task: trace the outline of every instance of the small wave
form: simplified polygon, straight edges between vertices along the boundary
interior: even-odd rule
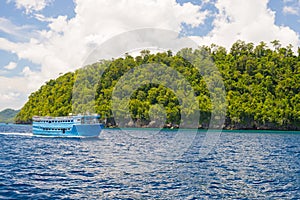
[[[49,138],[68,138],[73,139],[71,138],[78,139],[93,138],[93,137],[77,136],[62,136],[48,135],[34,135],[32,134],[33,137]],[[98,138],[96,137],[94,137],[94,138]]]
[[[17,136],[24,136],[40,138],[53,138],[70,139],[80,139],[89,140],[100,139],[98,135],[98,137],[94,137],[78,136],[61,136],[45,135],[35,135],[32,133],[25,133],[9,132],[0,132],[0,135]]]
[[[0,132],[0,135],[7,135],[22,136],[33,136],[33,134],[31,133],[24,133],[10,132]]]

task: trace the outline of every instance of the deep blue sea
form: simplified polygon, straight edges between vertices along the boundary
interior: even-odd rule
[[[190,130],[186,130],[187,143],[181,142],[172,143],[176,131],[159,131],[151,129],[134,129],[130,130],[106,129],[101,133],[99,139],[74,139],[37,137],[31,135],[31,126],[21,126],[0,124],[0,199],[300,199],[300,132],[252,131],[225,131],[214,141],[205,155],[201,155],[201,148],[208,133],[200,131],[194,136]]]

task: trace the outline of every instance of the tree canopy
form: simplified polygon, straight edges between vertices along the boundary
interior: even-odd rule
[[[266,129],[300,129],[300,48],[297,55],[292,51],[293,46],[282,47],[278,40],[271,42],[272,48],[268,47],[266,43],[262,42],[258,45],[241,41],[234,43],[228,52],[224,47],[213,45],[200,47],[194,50],[187,48],[181,50],[174,55],[171,51],[153,54],[146,50],[142,51],[140,56],[133,57],[127,54],[122,58],[98,62],[72,73],[67,73],[54,80],[50,80],[37,91],[31,94],[27,102],[15,118],[16,123],[30,123],[33,115],[47,116],[61,116],[73,113],[95,112],[101,115],[103,119],[107,119],[109,124],[114,124],[114,114],[112,110],[112,100],[113,94],[123,95],[122,93],[130,92],[130,87],[152,72],[147,70],[141,73],[134,69],[152,64],[158,64],[166,70],[161,72],[166,79],[172,79],[172,71],[178,71],[191,86],[199,106],[200,114],[199,123],[201,127],[207,127],[210,121],[212,109],[211,94],[208,88],[210,81],[215,81],[213,87],[215,92],[221,91],[221,84],[216,83],[216,78],[213,73],[206,79],[193,64],[189,62],[189,58],[197,58],[202,55],[207,55],[210,59],[211,63],[216,66],[222,77],[226,93],[226,128],[251,129],[261,128]],[[165,85],[153,82],[143,84],[130,94],[129,106],[131,122],[138,126],[147,126],[151,121],[151,114],[158,113],[166,117],[164,124],[181,124],[181,114],[194,115],[195,108],[186,109],[181,105],[180,95]],[[115,90],[116,85],[129,73],[139,78],[131,78],[122,86],[121,90]],[[203,69],[207,74],[210,64],[202,61]],[[175,83],[182,88],[187,87],[180,80]],[[221,104],[219,110],[225,109]],[[151,79],[156,80],[156,76]]]

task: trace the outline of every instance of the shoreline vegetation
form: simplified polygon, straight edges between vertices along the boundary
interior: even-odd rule
[[[123,124],[116,124],[112,111],[112,95],[114,88],[123,76],[132,69],[142,65],[159,63],[179,72],[189,83],[199,104],[200,116],[198,129],[208,129],[210,120],[217,120],[218,115],[213,119],[211,117],[212,108],[211,95],[206,83],[216,77],[212,76],[205,81],[197,69],[184,58],[201,58],[205,62],[208,58],[217,68],[221,74],[226,94],[226,106],[223,102],[216,109],[226,113],[225,124],[221,127],[209,127],[212,128],[230,130],[287,130],[300,131],[300,47],[297,53],[293,52],[292,46],[282,47],[279,41],[275,40],[269,44],[273,47],[269,47],[263,42],[256,46],[252,43],[246,43],[242,41],[236,41],[228,51],[223,47],[215,45],[200,47],[194,50],[189,48],[182,49],[173,56],[173,52],[169,51],[162,53],[151,54],[148,50],[141,51],[141,55],[134,57],[127,54],[122,58],[117,58],[110,60],[103,60],[75,71],[64,74],[54,80],[50,80],[37,91],[31,94],[27,102],[15,117],[15,123],[22,124],[29,124],[33,115],[46,116],[64,116],[70,113],[83,113],[92,107],[94,112],[100,114],[107,127],[163,127],[173,129],[189,126],[181,122],[181,113],[186,113],[191,117],[196,109],[188,110],[182,108],[176,95],[172,90],[161,85],[152,83],[143,85],[131,94],[129,103],[130,120]],[[122,85],[121,92],[130,92],[129,86]],[[150,119],[154,112],[158,116],[166,117],[161,119]],[[222,85],[215,85],[214,91],[222,90]],[[134,84],[136,80],[129,80]],[[163,72],[166,77],[168,72]]]
[[[8,108],[6,109],[5,109],[1,111],[0,112],[0,123],[13,123],[14,121],[14,119],[17,114],[20,110],[16,110]]]

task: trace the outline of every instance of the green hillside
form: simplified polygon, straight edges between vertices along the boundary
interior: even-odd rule
[[[102,61],[86,67],[73,73],[68,73],[54,80],[50,80],[37,91],[30,95],[28,101],[15,118],[17,123],[30,123],[32,115],[53,116],[67,115],[72,112],[79,113],[84,111],[97,112],[104,118],[108,119],[108,123],[114,124],[114,119],[111,110],[111,100],[113,89],[121,78],[132,69],[147,64],[158,64],[166,66],[181,73],[192,87],[199,103],[200,115],[200,125],[206,129],[210,120],[212,107],[211,97],[206,84],[216,79],[213,75],[204,80],[198,70],[189,62],[189,58],[202,58],[201,62],[206,61],[204,57],[209,56],[220,72],[225,86],[227,103],[226,120],[226,128],[235,129],[279,129],[300,130],[300,51],[298,47],[298,56],[292,50],[292,46],[282,47],[278,41],[273,41],[270,48],[263,42],[256,46],[251,43],[246,43],[242,41],[236,41],[228,52],[222,47],[214,45],[201,47],[195,50],[189,49],[183,49],[173,56],[171,52],[151,54],[147,51],[142,51],[140,56],[134,57],[127,55],[123,58],[119,58],[108,61]],[[180,124],[180,113],[184,112],[193,115],[193,109],[187,111],[182,107],[173,91],[159,84],[145,84],[140,87],[131,95],[129,105],[131,118],[136,126],[145,126],[150,123],[150,108],[154,105],[160,105],[164,108],[167,118],[165,124]],[[214,91],[222,90],[221,85],[214,85]],[[208,64],[202,67],[204,71],[209,71]],[[133,86],[137,80],[131,78],[130,82]],[[124,85],[122,92],[128,92]],[[72,96],[76,100],[72,102]],[[220,105],[221,111],[224,105]],[[161,72],[167,74],[170,72]]]
[[[14,121],[15,116],[16,116],[19,111],[20,110],[6,109],[0,112],[0,123],[13,123]]]

